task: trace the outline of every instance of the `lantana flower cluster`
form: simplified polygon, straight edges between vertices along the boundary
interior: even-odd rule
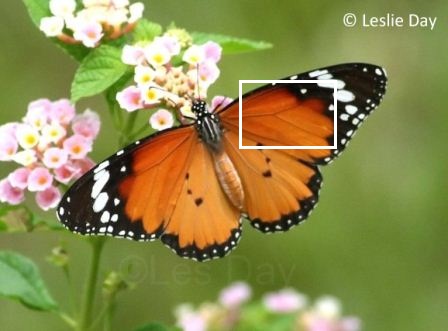
[[[144,4],[140,2],[130,4],[129,0],[82,0],[82,8],[78,8],[76,0],[50,0],[49,4],[51,12],[53,16],[43,18],[40,23],[40,29],[48,37],[57,37],[64,42],[74,44],[81,43],[86,47],[92,48],[97,46],[100,42],[102,38],[115,39],[131,31],[134,27],[137,21],[143,16]]]
[[[148,109],[159,108],[159,111],[154,114],[150,120],[151,126],[157,130],[165,129],[173,125],[174,119],[170,110],[179,111],[183,116],[194,117],[191,111],[192,99],[197,98],[205,99],[209,88],[219,77],[220,71],[217,65],[221,57],[222,49],[216,42],[209,41],[201,45],[192,44],[191,36],[179,29],[175,29],[155,38],[152,42],[125,46],[122,53],[122,61],[126,64],[134,66],[134,84],[117,93],[117,100],[121,108],[129,112],[141,109]]]
[[[184,304],[178,307],[175,312],[178,326],[184,331],[231,330],[249,330],[256,322],[258,327],[263,324],[266,330],[270,329],[270,323],[274,326],[286,316],[291,316],[291,331],[361,331],[361,324],[359,319],[355,317],[344,317],[341,313],[341,304],[339,300],[330,296],[325,296],[317,299],[314,303],[310,303],[307,297],[293,289],[289,288],[265,294],[259,302],[250,302],[252,295],[250,286],[243,282],[236,282],[221,291],[217,302],[208,302],[201,304],[196,310],[191,304]],[[261,320],[254,321],[254,316]]]
[[[29,104],[26,115],[21,122],[8,123],[0,126],[0,161],[12,161],[20,166],[0,181],[0,202],[16,205],[24,201],[26,190],[35,194],[35,198],[39,207],[46,210],[56,207],[61,197],[60,187],[79,177],[94,166],[93,162],[87,155],[92,149],[92,145],[100,130],[100,119],[96,113],[88,109],[77,115],[73,106],[68,100],[62,99],[52,102],[47,99],[39,99]]]

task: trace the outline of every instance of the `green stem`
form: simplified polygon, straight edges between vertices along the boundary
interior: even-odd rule
[[[122,135],[119,140],[119,143],[120,147],[126,146],[126,145],[130,143],[129,138],[130,135],[133,130],[137,117],[137,113],[135,112],[131,112],[133,113],[130,113],[127,120],[126,125],[122,131]]]
[[[98,277],[99,266],[100,266],[101,255],[105,241],[105,237],[93,237],[88,239],[90,240],[92,251],[92,255],[90,264],[90,268],[85,290],[83,301],[82,303],[80,319],[77,330],[80,331],[84,331],[88,329],[90,325],[95,294],[96,285]]]

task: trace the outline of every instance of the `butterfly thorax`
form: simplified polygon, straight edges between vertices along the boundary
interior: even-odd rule
[[[222,140],[223,136],[223,130],[220,120],[218,116],[208,111],[207,104],[203,101],[197,100],[193,103],[192,110],[196,116],[195,126],[201,139],[207,147],[211,154],[219,183],[228,198],[237,209],[242,210],[244,202],[244,193],[241,180],[234,165],[224,149]]]
[[[201,139],[205,144],[211,151],[216,153],[222,151],[222,128],[220,120],[218,116],[210,112],[209,112],[206,102],[199,100],[193,101],[192,111],[196,116],[195,126]]]

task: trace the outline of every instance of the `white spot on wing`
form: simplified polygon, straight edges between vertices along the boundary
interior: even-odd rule
[[[109,222],[110,217],[110,213],[108,211],[104,211],[101,216],[100,220],[102,223],[106,223]]]
[[[110,178],[110,174],[107,170],[103,170],[94,175],[94,178],[95,182],[92,188],[91,195],[91,196],[94,200],[100,193]]]
[[[328,70],[317,70],[309,73],[309,77],[311,77],[311,78],[326,74],[328,73]]]
[[[358,108],[356,106],[352,105],[346,105],[345,108],[346,112],[351,115],[355,114],[358,110]]]
[[[346,90],[340,90],[339,92],[338,90],[337,97],[338,101],[345,102],[350,102],[354,100],[355,99],[355,95],[351,92]]]
[[[93,207],[93,211],[98,213],[99,212],[103,210],[106,205],[109,198],[108,194],[105,192],[103,192],[99,194],[95,200],[92,209]]]
[[[103,162],[94,170],[94,173],[98,173],[100,171],[104,169],[109,165],[109,161],[107,160]]]

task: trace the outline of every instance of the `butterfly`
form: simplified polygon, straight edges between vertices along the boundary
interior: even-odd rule
[[[265,233],[286,231],[306,219],[317,203],[322,180],[319,166],[329,164],[343,151],[360,125],[382,100],[387,82],[385,69],[374,65],[359,63],[348,63],[311,71],[286,78],[292,80],[318,80],[311,84],[293,82],[286,84],[272,84],[263,86],[242,96],[242,145],[247,146],[335,146],[335,149],[273,149],[247,150],[239,149],[239,104],[237,99],[225,107],[209,110],[203,100],[194,100],[191,111],[196,115],[194,122],[155,133],[124,148],[97,165],[69,188],[57,208],[57,216],[64,226],[73,232],[85,235],[105,235],[141,241],[151,241],[159,239],[181,257],[202,261],[222,257],[236,247],[241,237],[242,220],[246,218],[254,228]],[[337,132],[334,132],[334,87],[328,84],[327,79],[336,81]]]

